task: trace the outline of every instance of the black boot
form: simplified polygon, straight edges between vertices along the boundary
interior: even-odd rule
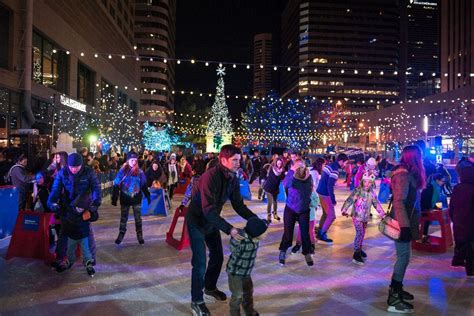
[[[138,231],[137,234],[137,239],[139,243],[140,244],[144,244],[144,241],[143,236],[141,231]]]
[[[391,312],[409,314],[407,313],[412,313],[414,312],[413,305],[405,301],[404,301],[401,290],[400,288],[396,288],[391,286],[389,290],[389,293],[387,301],[388,307],[387,306],[387,311]]]
[[[394,288],[401,293],[403,300],[406,301],[410,302],[414,300],[414,295],[404,290],[402,282],[397,281],[393,279],[392,279],[390,287],[392,287]]]
[[[123,240],[125,233],[126,232],[119,232],[119,234],[116,240],[115,241],[115,242],[118,246]]]

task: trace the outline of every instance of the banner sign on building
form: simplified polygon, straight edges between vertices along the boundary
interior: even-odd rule
[[[60,95],[60,103],[64,105],[80,111],[85,112],[86,112],[86,104],[84,104],[82,103],[67,97],[64,95]]]

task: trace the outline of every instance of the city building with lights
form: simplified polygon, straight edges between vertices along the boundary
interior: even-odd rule
[[[272,89],[272,81],[273,71],[270,66],[273,63],[272,58],[273,47],[272,34],[270,33],[261,33],[254,36],[253,49],[253,62],[256,66],[254,67],[253,80],[253,95],[259,97],[265,97],[268,92]]]
[[[70,1],[66,4],[59,1],[39,1],[27,0],[23,1],[1,0],[0,6],[0,137],[6,145],[7,138],[20,130],[31,129],[37,130],[40,135],[50,135],[57,132],[60,127],[58,123],[60,118],[70,122],[82,122],[87,125],[100,116],[108,117],[113,115],[118,102],[131,109],[136,120],[140,95],[139,64],[136,60],[137,56],[133,47],[135,11],[134,2],[129,0],[115,1],[108,0],[92,1]]]
[[[175,86],[175,66],[176,18],[176,0],[139,0],[135,2],[135,31],[136,51],[141,56],[140,63],[140,92],[141,90],[139,120],[142,122],[146,121],[155,122],[163,122],[167,119],[163,111],[174,110],[174,96],[172,92]]]
[[[473,87],[474,83],[474,18],[474,1],[459,1],[441,0],[441,58],[441,92],[450,91],[465,87]]]
[[[301,1],[289,1],[282,15],[282,35],[281,54],[282,64],[296,66],[286,70],[287,74],[281,74],[281,93],[282,97],[313,96],[331,102],[341,101],[345,108],[365,111],[380,108],[385,104],[394,104],[405,98],[404,91],[404,75],[400,73],[399,59],[400,15],[398,1],[385,1],[382,9],[379,1],[359,1],[323,0]]]
[[[406,84],[406,95],[407,99],[417,99],[440,92],[440,0],[402,0],[400,4],[401,35],[400,42],[401,51],[400,56],[400,65],[405,66]]]

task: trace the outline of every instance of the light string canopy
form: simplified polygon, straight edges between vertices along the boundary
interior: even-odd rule
[[[346,65],[346,67],[324,65],[328,61],[324,62],[319,58],[305,61],[306,66],[294,65],[272,64],[262,64],[226,61],[209,60],[189,58],[177,58],[163,57],[152,55],[155,50],[153,47],[147,47],[144,49],[150,51],[149,55],[111,53],[95,52],[89,52],[79,51],[77,55],[83,57],[89,55],[95,58],[103,57],[109,60],[115,59],[124,60],[132,59],[136,61],[156,61],[164,63],[174,63],[178,65],[185,63],[192,65],[203,65],[206,67],[217,65],[221,67],[226,66],[233,69],[241,68],[246,69],[256,68],[261,69],[270,68],[274,71],[298,71],[302,73],[308,72],[338,74],[344,75],[359,76],[386,77],[399,76],[399,71],[396,69],[389,70],[372,68],[372,69]],[[425,78],[440,78],[441,76],[448,77],[449,73],[433,72],[424,72],[412,73],[406,70],[405,75],[415,75]],[[474,77],[474,73],[460,72],[455,75],[458,77]],[[51,52],[55,53],[62,51],[69,55],[71,51],[64,49],[56,48]],[[140,49],[136,46],[133,46],[135,50]]]

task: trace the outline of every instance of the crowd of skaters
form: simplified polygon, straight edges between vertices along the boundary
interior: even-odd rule
[[[54,266],[59,273],[74,265],[76,244],[81,246],[87,274],[95,274],[96,250],[91,222],[98,220],[98,209],[101,204],[100,184],[96,176],[103,172],[116,171],[111,205],[121,204],[121,217],[118,236],[115,242],[120,245],[125,235],[129,209],[133,209],[138,243],[144,244],[139,207],[143,196],[150,200],[149,188],[155,185],[165,189],[171,198],[177,185],[189,183],[181,208],[189,205],[187,219],[192,251],[192,312],[196,315],[210,315],[204,300],[227,300],[226,294],[216,287],[223,261],[221,231],[231,236],[230,244],[231,254],[226,270],[229,276],[229,287],[232,293],[230,304],[231,314],[240,315],[240,305],[246,315],[258,315],[253,306],[253,287],[250,274],[254,265],[259,241],[272,221],[280,222],[277,197],[282,183],[287,196],[283,213],[284,228],[278,259],[283,266],[289,247],[294,254],[301,249],[307,265],[312,266],[316,240],[327,243],[334,242],[327,234],[335,218],[336,197],[333,190],[342,169],[346,175],[346,183],[353,191],[342,207],[342,214],[352,218],[355,230],[353,263],[363,265],[368,254],[361,248],[372,205],[382,218],[387,215],[377,198],[375,178],[390,179],[391,203],[390,216],[398,220],[402,229],[400,239],[395,241],[396,259],[387,301],[389,311],[406,313],[413,312],[413,295],[403,289],[403,280],[411,255],[411,241],[420,239],[426,243],[429,226],[425,225],[424,236],[418,236],[419,216],[433,209],[447,207],[447,196],[451,196],[449,212],[454,223],[455,251],[452,266],[465,267],[468,277],[473,275],[473,224],[473,204],[474,156],[461,160],[456,167],[460,182],[453,190],[449,173],[444,166],[434,164],[423,156],[424,148],[420,144],[404,148],[399,165],[378,157],[362,157],[350,160],[344,152],[331,158],[321,157],[311,160],[304,153],[286,151],[268,158],[256,150],[249,156],[233,145],[224,145],[217,158],[213,154],[185,157],[182,152],[173,153],[131,152],[127,153],[91,154],[87,149],[68,155],[63,152],[56,153],[35,175],[26,172],[27,158],[21,153],[15,157],[13,166],[5,167],[6,162],[3,158],[0,165],[2,172],[8,169],[5,179],[20,188],[20,210],[25,208],[29,193],[29,184],[34,183],[34,197],[32,205],[37,210],[55,212],[60,223],[50,233],[57,236],[55,249],[58,260]],[[244,204],[238,182],[242,179],[252,182],[258,179],[258,199],[267,198],[267,220],[260,219]],[[248,222],[243,230],[235,228],[219,215],[226,200],[231,200],[233,209]],[[293,233],[296,221],[299,225],[296,243],[293,247]],[[318,207],[323,211],[317,228],[315,218]],[[206,262],[206,247],[209,252],[209,262]]]

